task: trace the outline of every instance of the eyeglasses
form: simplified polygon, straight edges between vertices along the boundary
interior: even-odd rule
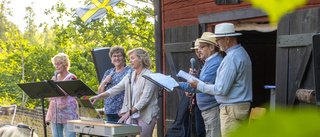
[[[222,39],[225,39],[225,37],[222,38],[214,40],[217,42]]]
[[[113,55],[112,58],[118,58],[116,57],[120,58],[124,56],[121,55]]]
[[[54,66],[58,66],[62,65],[62,62],[57,62],[59,63],[54,63]]]
[[[205,47],[210,45],[208,44],[204,45],[200,45],[199,44],[198,49],[201,50]]]

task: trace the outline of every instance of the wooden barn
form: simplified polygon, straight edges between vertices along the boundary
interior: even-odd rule
[[[252,7],[251,3],[238,0],[154,0],[155,12],[155,24],[156,66],[156,71],[162,73],[173,76],[177,81],[184,81],[175,76],[180,69],[188,72],[190,65],[190,58],[196,58],[194,51],[190,50],[193,40],[200,37],[203,32],[214,32],[215,25],[224,22],[229,22],[235,24],[236,31],[244,34],[237,39],[246,50],[251,58],[253,70],[253,99],[252,106],[255,107],[264,105],[270,103],[270,91],[264,88],[265,85],[275,85],[275,104],[289,107],[296,105],[301,104],[303,100],[315,105],[320,103],[320,86],[319,82],[320,74],[320,36],[314,34],[320,33],[320,0],[309,0],[307,4],[286,15],[279,21],[278,25],[270,26],[267,14],[260,10]],[[167,129],[175,119],[177,109],[181,96],[185,95],[181,92],[177,90],[173,92],[163,92],[159,93],[159,105],[161,109],[161,115],[157,125],[158,136],[162,137]],[[297,99],[296,94],[302,96]]]

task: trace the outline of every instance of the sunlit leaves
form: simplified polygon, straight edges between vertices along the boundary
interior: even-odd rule
[[[274,112],[267,112],[265,116],[260,119],[253,119],[251,124],[245,123],[241,123],[244,124],[229,136],[231,137],[319,137],[319,129],[318,125],[320,122],[320,117],[318,109],[316,105],[310,106],[299,104],[300,106],[296,108],[286,110],[286,109],[278,109]],[[280,108],[280,106],[275,107]]]
[[[307,0],[245,0],[251,2],[253,6],[261,9],[267,12],[269,16],[270,20],[270,21],[272,24],[276,24],[282,16],[286,14],[287,13],[292,11],[298,7],[306,4]]]
[[[114,11],[108,12],[106,16],[94,22],[85,25],[74,13],[74,9],[67,9],[61,1],[44,11],[46,15],[51,16],[55,23],[50,29],[45,21],[42,25],[46,26],[41,34],[33,33],[27,33],[23,34],[16,31],[7,31],[10,29],[16,30],[6,22],[5,25],[0,25],[0,28],[4,26],[8,26],[3,32],[7,33],[6,40],[0,38],[0,92],[0,96],[4,96],[9,95],[8,98],[0,98],[0,103],[4,100],[9,100],[9,103],[13,103],[17,104],[21,103],[23,91],[17,85],[22,80],[22,74],[21,45],[23,49],[25,73],[24,82],[30,82],[41,81],[51,79],[55,70],[50,60],[55,55],[60,52],[66,53],[69,57],[71,62],[70,72],[73,73],[93,90],[97,91],[99,85],[91,53],[92,49],[98,47],[110,47],[118,45],[123,47],[128,51],[136,47],[143,47],[148,50],[153,61],[155,61],[154,38],[154,28],[152,22],[148,21],[150,17],[139,11],[131,9],[129,6],[121,2],[117,5],[118,11]],[[29,99],[27,103],[27,107],[31,107],[40,106],[39,100],[33,100]],[[71,16],[72,18],[67,25],[61,25],[60,22],[64,16]],[[21,38],[27,34],[42,42],[31,42],[30,37]],[[153,15],[153,9],[149,7],[145,7],[141,9]],[[28,18],[31,24],[33,18]],[[96,107],[102,107],[101,103]],[[155,70],[154,64],[152,69]],[[150,2],[150,0],[143,0]]]

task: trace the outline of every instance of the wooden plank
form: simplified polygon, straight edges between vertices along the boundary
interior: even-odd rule
[[[162,64],[163,60],[161,59],[163,58],[162,53],[163,55],[162,46],[162,27],[161,8],[160,1],[158,0],[159,1],[154,1],[154,5],[155,7],[154,11],[155,21],[154,25],[155,29],[155,49],[156,67],[156,72],[161,73],[162,73],[163,69]]]
[[[207,4],[213,4],[215,3],[211,0],[164,0],[164,9],[165,11],[177,9],[185,7],[191,7],[196,5]]]
[[[306,67],[311,65],[310,55],[312,50],[312,46],[308,46],[305,48],[289,48],[289,61],[288,68],[289,66],[288,77],[288,101],[287,103],[290,108],[293,104],[295,100],[295,91],[299,88],[306,86],[313,87],[313,86],[309,84],[307,85],[303,85],[306,81],[310,81],[314,79],[312,75],[310,75],[310,69]],[[292,35],[297,34],[299,35],[306,34],[306,37],[303,38],[303,40],[299,38],[292,38],[294,39],[298,39],[301,43],[297,41],[296,45],[302,44],[307,45],[305,44],[311,43],[312,39],[310,41],[310,39],[314,33],[315,35],[318,25],[318,23],[314,23],[314,21],[317,21],[319,17],[319,8],[311,8],[313,9],[308,9],[298,10],[292,13],[291,14],[292,18],[290,20],[290,34]]]
[[[304,34],[287,35],[284,35],[278,36],[278,47],[284,48],[295,47],[307,46],[312,44],[312,36],[316,33],[306,33]]]
[[[171,77],[172,77],[176,80],[181,81],[180,78],[179,79],[176,75],[178,72],[178,70],[175,64],[176,64],[173,60],[172,53],[170,52],[165,52],[166,56],[166,59],[168,63],[169,67],[171,71],[171,75],[170,73]]]
[[[276,98],[276,104],[286,106],[287,104],[287,89],[288,83],[287,79],[288,75],[288,48],[281,48],[277,47],[276,54]],[[279,22],[278,25],[277,36],[286,35],[288,35],[290,31],[289,29],[290,23],[289,25],[290,14],[286,14]]]
[[[172,27],[184,26],[192,24],[199,24],[199,22],[197,18],[195,17],[193,18],[185,19],[181,20],[165,21],[164,25],[166,29]]]
[[[200,32],[199,28],[199,24],[192,24],[194,25],[182,26],[174,27],[170,28],[166,28],[165,33],[165,39],[166,43],[165,44],[173,43],[186,42],[192,42],[194,40],[199,37],[199,32]]]
[[[162,35],[162,19],[161,4],[161,0],[158,0],[154,1],[154,11],[155,21],[154,25],[155,29],[155,56],[156,62],[155,60],[156,66],[156,72],[159,73],[163,73],[163,59],[162,40],[163,42]],[[160,109],[159,117],[157,120],[157,136],[164,136],[164,113],[163,96],[161,93],[163,92],[159,93],[158,100],[158,105]]]
[[[252,8],[243,8],[245,9],[241,9],[226,11],[222,12],[214,13],[199,15],[198,14],[198,19],[200,23],[204,23],[219,22],[233,20],[243,19],[250,18],[260,17],[267,16],[267,14],[261,10],[260,9]]]
[[[294,102],[296,90],[297,90],[296,86],[297,84],[295,80],[296,80],[298,73],[302,73],[304,72],[299,72],[299,68],[301,68],[302,64],[302,60],[305,60],[305,58],[302,58],[305,53],[305,48],[297,47],[293,48],[288,48],[288,73],[287,71],[288,76],[287,78],[288,82],[287,87],[288,85],[287,92],[287,108],[290,108],[294,105],[290,102]],[[303,28],[301,23],[302,23],[304,11],[302,10],[298,10],[300,11],[297,11],[290,13],[291,17],[289,20],[290,21],[290,25],[289,27],[290,31],[288,35],[297,35],[302,34],[302,30]],[[300,81],[299,84],[300,86]]]
[[[240,2],[240,0],[215,0],[215,4],[219,5],[228,4],[239,4]]]
[[[213,32],[212,30],[207,30],[209,31],[205,30],[207,29],[206,24],[200,24],[201,35],[203,32]]]
[[[318,8],[318,12],[317,13],[318,17],[316,21],[316,22],[319,22],[320,20],[320,16],[319,18],[320,14],[320,8]],[[315,30],[316,32],[320,32],[320,27],[319,23],[317,24],[319,25],[315,27],[316,29]],[[318,7],[320,7],[319,5]]]
[[[174,120],[171,120],[169,119],[165,121],[165,124],[166,122],[165,127],[168,128],[174,123]]]
[[[315,104],[316,102],[315,92],[314,90],[306,89],[298,89],[296,92],[296,98],[301,101],[306,103]]]
[[[166,0],[166,3],[163,8],[165,9],[163,10],[164,16],[164,20],[165,28],[170,27],[183,26],[193,24],[198,24],[202,23],[196,19],[198,15],[202,15],[214,13],[224,12],[232,10],[242,9],[247,8],[251,8],[252,6],[250,2],[241,2],[240,4],[232,5],[216,5],[214,1],[206,0]],[[299,8],[297,9],[304,9],[318,7],[320,6],[319,2],[315,3],[309,3],[309,4]],[[313,13],[308,15],[311,17]],[[179,25],[180,22],[183,25]],[[239,19],[233,19],[236,20],[241,20]],[[255,20],[254,20],[256,22],[260,22]],[[214,23],[212,22],[207,22],[210,23]],[[309,26],[311,25],[307,25],[305,26]],[[317,22],[319,21],[314,21]],[[318,30],[320,29],[315,29]]]
[[[309,89],[315,89],[315,85],[314,81],[315,81],[314,77],[315,77],[314,71],[314,67],[313,67],[314,65],[313,58],[310,58],[306,68],[305,73],[302,80],[301,81],[300,87],[298,88]]]
[[[306,67],[308,63],[311,56],[312,46],[311,48],[311,45],[304,48],[293,48],[290,54],[290,59],[289,64],[290,62],[289,69],[290,74],[289,72],[290,78],[287,80],[291,82],[288,84],[288,105],[293,105],[295,98],[296,92],[300,86],[301,81],[305,73]],[[293,52],[294,51],[296,52]]]
[[[236,10],[248,8],[252,7],[250,3],[243,3],[236,5],[238,6],[230,5],[215,5],[214,2],[211,2],[207,3],[202,3],[191,5],[169,9],[168,10],[164,9],[164,13],[165,19],[164,17],[165,22],[170,21],[178,20],[182,20],[192,18],[197,18],[198,15],[208,14],[215,13],[224,12],[232,10]]]
[[[175,52],[192,52],[192,50],[190,49],[192,46],[192,42],[182,42],[180,43],[173,43],[165,44],[164,47],[165,52],[172,52],[170,53]]]
[[[303,20],[302,20],[301,24],[302,28],[303,26],[302,33],[318,33],[319,31],[319,25],[318,20],[319,22],[319,17],[320,13],[319,15],[320,8],[318,6],[317,8],[305,9],[304,10]]]
[[[316,34],[318,35],[313,36],[313,54],[314,70],[314,77],[315,81],[314,82],[315,88],[316,100],[316,104],[319,105],[320,105],[320,34]]]
[[[297,34],[302,34],[302,31],[304,27],[303,25],[302,27],[303,17],[305,13],[305,10],[298,10],[300,11],[295,11],[291,13],[290,13],[292,18],[290,18],[290,33],[288,34],[292,35]]]
[[[165,31],[165,38],[164,49],[166,57],[165,61],[166,65],[166,75],[170,75],[175,79],[178,81],[183,81],[176,77],[176,74],[180,69],[185,70],[189,69],[190,62],[185,60],[187,59],[186,58],[190,59],[192,57],[196,57],[194,51],[190,50],[190,45],[192,41],[199,37],[200,28],[198,23],[193,25],[182,26],[176,27],[166,28]],[[166,122],[173,120],[174,120],[177,112],[178,105],[180,101],[180,98],[185,95],[183,94],[185,93],[180,90],[176,89],[173,90],[175,91],[165,94],[166,112],[164,112],[166,116],[165,119],[165,126],[170,125],[172,124]]]

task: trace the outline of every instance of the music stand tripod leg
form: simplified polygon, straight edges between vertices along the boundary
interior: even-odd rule
[[[44,99],[45,98],[41,97],[42,109],[43,121],[44,135],[46,137],[47,137],[46,124],[45,120],[45,116],[44,103]]]

